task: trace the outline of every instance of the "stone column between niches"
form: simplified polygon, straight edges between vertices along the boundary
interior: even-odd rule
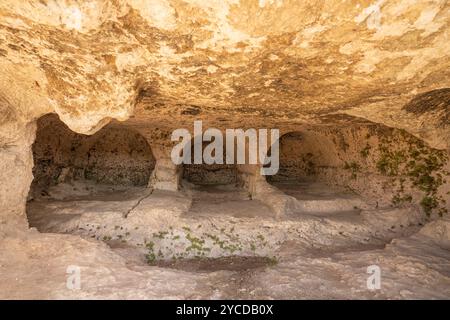
[[[27,124],[18,124],[13,128],[15,132],[0,132],[0,227],[8,225],[18,226],[20,228],[28,228],[28,224],[26,216],[26,203],[29,190],[33,177],[32,170],[33,166],[32,145],[34,141],[36,128],[35,122]],[[15,137],[13,140],[9,139],[13,136]]]
[[[176,191],[180,190],[180,184],[182,177],[182,166],[174,164],[171,157],[172,146],[168,146],[159,144],[151,144],[152,151],[156,161],[155,167],[151,175],[149,183],[149,187],[159,190]]]
[[[244,164],[242,165],[237,165],[238,177],[238,182],[239,186],[248,191],[253,200],[258,200],[267,205],[271,209],[274,214],[274,217],[279,218],[283,217],[286,214],[290,213],[295,204],[295,198],[287,195],[275,187],[268,183],[265,176],[260,173],[261,165],[257,164]]]

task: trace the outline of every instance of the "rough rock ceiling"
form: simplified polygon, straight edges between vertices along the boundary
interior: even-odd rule
[[[5,126],[15,123],[26,123],[47,112],[56,112],[74,131],[93,132],[113,118],[129,121],[131,125],[178,127],[182,124],[191,125],[193,118],[208,120],[210,125],[236,126],[289,125],[329,121],[336,113],[347,114],[405,129],[438,147],[450,148],[448,117],[439,116],[449,110],[449,103],[442,104],[430,119],[426,107],[420,114],[408,111],[406,104],[419,95],[438,89],[450,88],[450,2],[446,0],[375,0],[369,1],[309,0],[106,0],[0,0],[0,98],[1,106],[0,125]]]

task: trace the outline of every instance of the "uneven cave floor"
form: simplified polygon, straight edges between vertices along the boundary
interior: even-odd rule
[[[30,200],[27,209],[31,230],[0,238],[4,252],[0,257],[0,281],[4,290],[0,291],[0,298],[57,299],[65,298],[74,299],[137,299],[355,299],[450,298],[450,253],[448,244],[440,242],[436,235],[444,229],[449,230],[450,221],[442,219],[428,223],[417,208],[367,208],[359,197],[348,192],[317,183],[275,184],[279,189],[305,203],[308,208],[318,208],[318,212],[298,213],[275,219],[269,208],[257,200],[251,200],[247,192],[231,186],[190,186],[179,192],[160,191],[146,188],[115,187],[84,182],[76,182],[53,187]],[[67,268],[70,264],[81,267],[81,290],[70,290],[66,288]],[[381,267],[381,290],[367,290],[367,268],[370,264]]]

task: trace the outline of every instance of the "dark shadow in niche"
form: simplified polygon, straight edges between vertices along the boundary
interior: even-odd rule
[[[34,178],[30,193],[32,195],[45,195],[47,188],[63,183],[86,182],[103,185],[120,186],[146,186],[155,165],[155,160],[150,147],[145,138],[136,131],[117,124],[108,125],[92,135],[85,135],[76,133],[71,130],[54,114],[48,114],[38,119],[36,138],[33,147],[34,166],[33,171]]]
[[[195,146],[192,143],[191,154],[191,164],[183,164],[183,178],[187,181],[193,184],[198,185],[224,185],[237,186],[237,174],[238,176],[237,168],[235,164],[205,164],[203,160],[201,164],[194,164],[194,150]],[[203,142],[202,145],[203,151],[210,142]],[[224,163],[226,158],[226,157],[224,153],[223,158]]]

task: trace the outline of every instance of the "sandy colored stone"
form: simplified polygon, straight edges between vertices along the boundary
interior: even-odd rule
[[[449,297],[449,235],[448,212],[450,204],[450,92],[450,5],[449,1],[339,0],[0,0],[0,298],[115,298],[206,299],[339,298],[396,299]],[[243,164],[227,168],[186,167],[174,165],[170,158],[172,129],[192,127],[194,120],[203,120],[203,128],[278,128],[282,137],[280,174],[267,179],[259,174],[260,164]],[[147,266],[150,236],[163,257],[187,251],[184,263]],[[216,242],[207,255],[212,261],[204,273],[191,248],[205,233],[212,234],[207,243]],[[85,284],[82,291],[68,291],[64,283],[68,264],[80,264]],[[383,267],[383,290],[370,293],[365,286],[368,262]],[[183,240],[178,246],[160,235],[168,228]],[[211,189],[198,183],[206,180],[221,185]],[[217,234],[227,238],[233,245],[224,247]],[[223,269],[230,261],[241,267],[236,270]],[[122,243],[125,227],[130,244]],[[288,184],[293,180],[305,180],[307,184]],[[274,266],[269,263],[275,254],[279,260]],[[71,233],[75,235],[49,234],[44,232]],[[437,166],[431,173],[424,168]]]

